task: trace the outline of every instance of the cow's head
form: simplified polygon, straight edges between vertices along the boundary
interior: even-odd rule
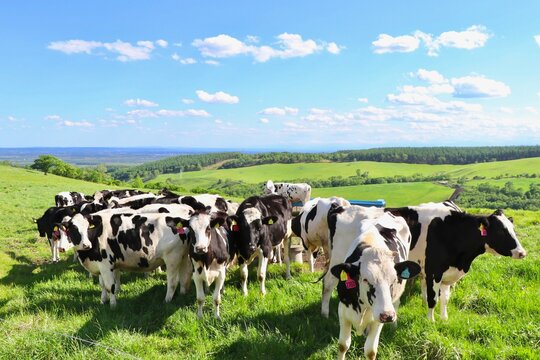
[[[190,217],[189,224],[189,230],[190,228],[189,236],[193,249],[196,254],[203,254],[208,252],[208,250],[212,236],[216,236],[216,230],[225,224],[227,220],[227,214],[223,212],[217,212],[211,213],[208,211],[203,212],[197,212]]]
[[[515,259],[522,259],[526,256],[526,252],[520,243],[515,232],[512,218],[506,217],[502,210],[496,210],[493,214],[487,217],[481,217],[479,223],[478,231],[480,232],[480,236],[485,240],[485,245],[486,251],[496,255],[510,256]]]
[[[76,250],[89,250],[92,248],[92,244],[90,240],[90,232],[94,233],[96,227],[101,227],[101,216],[90,217],[86,217],[80,214],[75,214],[69,221],[62,223],[63,227],[66,229],[66,234],[68,238],[72,243]]]
[[[362,248],[359,260],[352,263],[346,262],[332,267],[331,273],[339,279],[338,292],[340,292],[340,299],[344,299],[353,302],[350,298],[351,294],[358,297],[358,303],[371,308],[374,319],[382,323],[393,322],[398,318],[393,303],[393,288],[398,285],[398,279],[409,279],[419,274],[421,270],[420,266],[416,263],[411,261],[406,261],[398,263],[394,262],[394,253],[386,249],[381,249],[370,247]]]
[[[68,235],[69,233],[68,229],[66,228],[64,224],[68,223],[71,217],[67,216],[62,219],[62,223],[55,224],[53,235],[59,241],[58,248],[59,252],[63,253],[74,247],[73,243],[70,240]]]
[[[272,180],[268,180],[264,186],[263,189],[263,193],[266,195],[275,193],[275,186]]]
[[[266,231],[265,227],[274,224],[277,220],[277,216],[271,216],[263,217],[259,209],[252,207],[244,209],[238,216],[239,236],[239,245],[240,254],[244,257],[246,257],[253,253],[257,248],[261,238],[264,238]]]

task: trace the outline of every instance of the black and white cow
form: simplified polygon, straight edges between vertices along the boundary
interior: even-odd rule
[[[55,196],[55,202],[57,207],[63,207],[75,205],[91,198],[92,197],[86,197],[83,193],[79,192],[61,192],[56,195]]]
[[[109,205],[109,201],[113,198],[122,199],[124,198],[142,194],[145,194],[145,192],[138,190],[129,189],[115,190],[110,190],[105,190],[96,191],[93,196],[94,201],[100,202],[105,205]]]
[[[505,216],[502,210],[498,210],[490,215],[473,215],[462,212],[456,205],[449,201],[438,203],[429,203],[413,206],[398,208],[387,208],[386,211],[405,218],[411,230],[413,237],[409,259],[419,263],[422,267],[422,295],[428,306],[428,319],[434,322],[434,309],[439,298],[441,303],[440,310],[441,319],[448,319],[447,306],[450,295],[451,286],[461,279],[469,270],[474,259],[485,252],[521,259],[526,256],[526,252],[521,245],[516,235],[512,219]]]
[[[383,208],[371,207],[364,207],[352,205],[348,206],[337,206],[337,204],[332,204],[328,214],[328,221],[330,245],[328,270],[343,260],[353,240],[359,236],[362,230],[361,224],[362,220],[379,218],[384,212]],[[333,290],[338,283],[336,278],[331,275],[330,271],[326,271],[323,277],[323,285],[321,309],[321,314],[325,317],[329,317],[329,308],[331,295]]]
[[[221,294],[225,280],[227,265],[234,255],[229,246],[229,238],[232,224],[228,223],[228,215],[223,212],[215,212],[206,211],[202,212],[197,212],[191,216],[189,222],[190,256],[193,267],[193,273],[192,277],[194,281],[196,289],[199,319],[203,316],[203,308],[205,300],[205,286],[208,287],[215,281],[215,285],[213,297],[214,307],[214,314],[216,318],[220,318],[219,308],[221,301]]]
[[[290,240],[290,222],[292,215],[292,210],[290,202],[283,196],[274,194],[265,196],[253,196],[248,198],[241,203],[237,211],[236,217],[239,228],[239,232],[236,234],[238,238],[238,263],[240,267],[243,294],[247,296],[248,265],[258,256],[258,278],[260,282],[260,290],[263,295],[266,293],[265,285],[266,271],[267,265],[273,249],[283,243],[285,244],[285,258],[287,277],[290,277],[290,265],[288,252]]]
[[[291,227],[294,234],[301,238],[304,248],[308,251],[309,259],[310,271],[314,272],[314,255],[321,247],[329,260],[331,251],[329,235],[328,220],[328,213],[333,203],[339,206],[348,206],[351,204],[346,200],[339,197],[332,197],[330,198],[316,198],[309,201],[304,205],[298,215],[293,218]]]
[[[167,280],[167,290],[165,301],[170,302],[180,281],[182,294],[188,291],[191,279],[191,267],[188,256],[188,242],[183,225],[188,219],[175,218],[167,214],[111,214],[91,215],[87,217],[77,214],[63,225],[71,242],[77,247],[83,242],[92,244],[89,250],[78,250],[77,254],[80,262],[86,270],[95,275],[99,275],[102,290],[101,302],[105,303],[109,298],[111,307],[116,306],[116,295],[119,290],[119,281],[120,271],[149,272],[162,265],[166,264]]]
[[[405,280],[416,276],[420,271],[420,266],[416,263],[407,260],[409,248],[411,243],[411,235],[407,224],[403,218],[394,216],[388,212],[375,219],[365,219],[358,224],[361,229],[360,235],[353,240],[342,262],[332,267],[331,272],[334,277],[339,280],[338,287],[339,302],[338,311],[340,326],[338,359],[344,359],[351,342],[351,330],[353,326],[361,335],[366,329],[367,335],[364,347],[364,353],[367,359],[375,359],[377,352],[380,333],[384,323],[395,322],[397,318],[397,309],[399,305],[399,299],[405,288]]]
[[[51,250],[53,262],[58,262],[60,259],[59,254],[65,248],[60,248],[59,244],[61,235],[60,230],[61,224],[65,217],[70,217],[79,212],[78,208],[74,206],[69,206],[65,207],[49,207],[40,218],[34,220],[37,226],[40,237],[47,237]]]
[[[289,201],[294,202],[299,201],[305,204],[310,200],[311,194],[311,186],[306,183],[275,183],[271,180],[268,180],[264,187],[264,194],[277,194],[285,196]]]

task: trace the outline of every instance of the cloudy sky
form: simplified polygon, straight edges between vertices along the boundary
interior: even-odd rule
[[[91,1],[20,1],[2,3],[0,16],[0,147],[53,146],[162,146],[247,149],[259,148],[327,150],[331,149],[400,146],[531,145],[540,144],[540,1],[473,1],[356,1],[352,2],[304,1]]]

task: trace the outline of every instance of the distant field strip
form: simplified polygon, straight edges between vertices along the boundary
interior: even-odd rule
[[[161,174],[154,181],[164,181],[169,178],[174,181],[178,181],[179,185],[189,187],[196,182],[202,186],[206,183],[222,179],[241,180],[248,183],[258,183],[270,179],[277,181],[305,178],[306,179],[326,179],[336,175],[346,177],[356,175],[356,171],[368,172],[370,178],[395,176],[397,175],[408,176],[416,174],[426,175],[441,174],[448,174],[455,178],[481,176],[490,178],[502,175],[513,176],[526,173],[540,175],[540,157],[508,161],[487,163],[463,165],[437,165],[415,164],[369,162],[323,163],[278,164],[264,165],[233,169],[209,170],[186,172],[179,174]]]

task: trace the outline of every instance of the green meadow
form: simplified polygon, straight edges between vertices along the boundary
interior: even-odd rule
[[[54,201],[54,195],[60,191],[75,190],[88,193],[108,187],[0,165],[0,359],[332,359],[336,356],[339,330],[336,295],[332,298],[330,319],[320,317],[321,283],[313,283],[321,273],[309,273],[306,264],[293,266],[293,280],[284,280],[284,266],[270,265],[265,298],[259,294],[255,271],[250,268],[248,297],[243,297],[240,290],[238,269],[234,267],[228,273],[222,307],[222,320],[213,319],[211,295],[207,295],[204,318],[197,320],[194,285],[185,296],[177,294],[171,303],[165,305],[165,274],[154,274],[147,277],[137,274],[123,274],[123,287],[115,310],[99,303],[100,291],[96,279],[90,279],[80,264],[73,262],[71,252],[62,255],[60,263],[51,264],[48,242],[39,237],[31,217],[39,217]],[[385,325],[380,340],[378,359],[540,359],[540,266],[539,255],[540,212],[507,210],[507,214],[514,217],[516,232],[529,255],[522,261],[485,254],[476,259],[469,274],[454,288],[449,307],[449,321],[429,323],[421,300],[418,282],[412,283],[402,298],[397,326]],[[354,188],[315,189],[314,196],[340,195],[353,199],[385,198],[390,206],[442,200],[452,189],[428,183],[374,185],[364,192]],[[355,334],[347,359],[363,357],[364,336]],[[256,177],[256,170],[251,175],[255,180],[280,179],[278,175],[267,173]],[[489,213],[487,209],[467,209],[472,212]],[[324,175],[335,175],[325,170]]]

